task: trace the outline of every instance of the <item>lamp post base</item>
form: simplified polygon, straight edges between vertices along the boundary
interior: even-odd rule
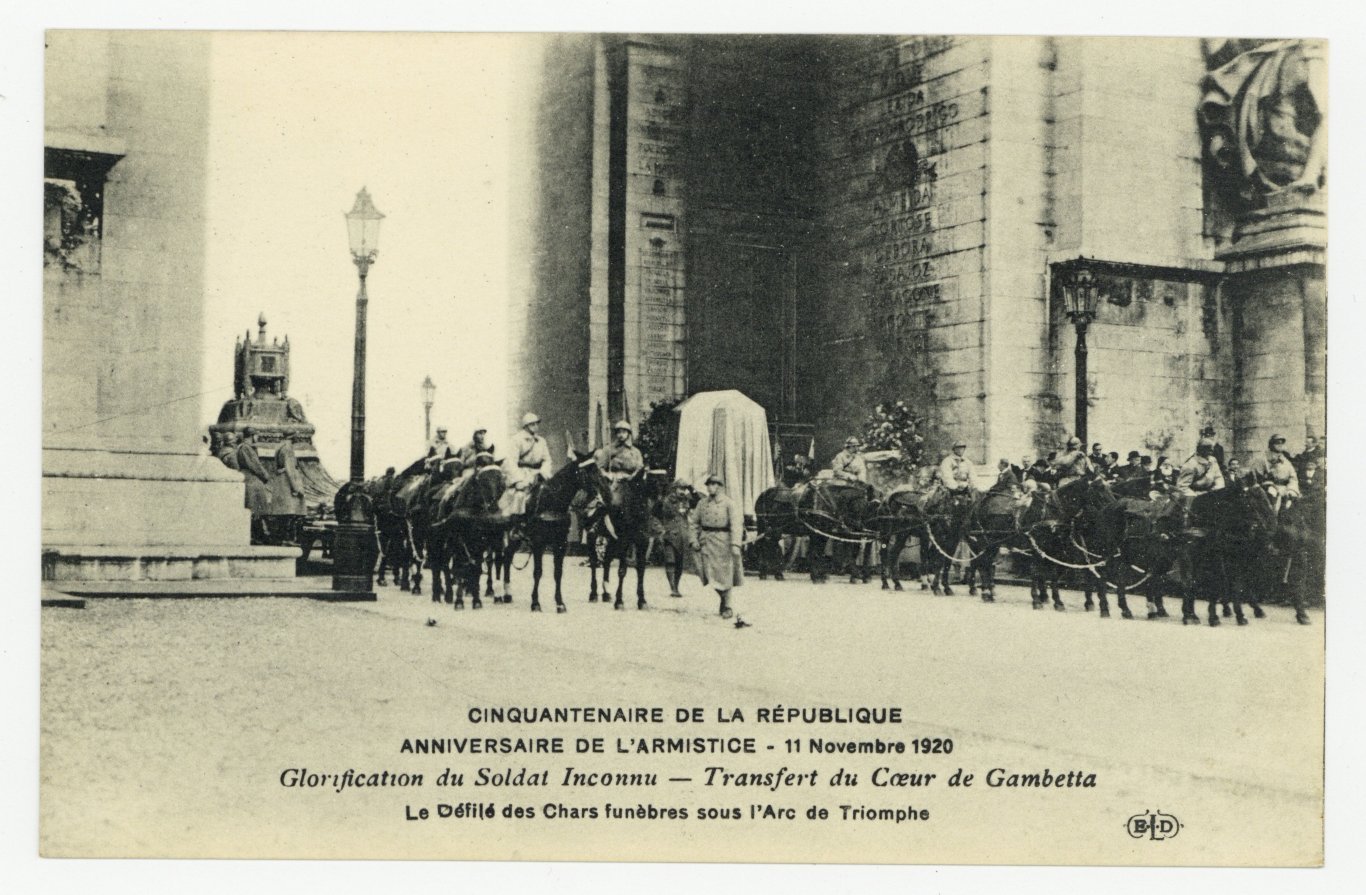
[[[364,522],[342,522],[337,525],[334,534],[333,555],[334,571],[332,585],[334,591],[364,592],[373,591],[373,573],[377,552],[374,528],[372,524]]]

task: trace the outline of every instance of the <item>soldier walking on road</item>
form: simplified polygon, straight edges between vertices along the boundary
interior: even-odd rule
[[[711,474],[706,479],[707,497],[700,502],[694,514],[694,549],[698,551],[699,572],[704,585],[709,584],[716,589],[720,598],[720,616],[727,619],[733,616],[731,589],[743,585],[743,569],[741,549],[743,537],[743,518],[739,509],[723,491],[724,481],[718,474]]]

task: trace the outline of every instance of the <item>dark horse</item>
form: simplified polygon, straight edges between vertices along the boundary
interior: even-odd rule
[[[456,609],[464,609],[463,595],[471,594],[473,609],[481,608],[479,581],[483,558],[488,550],[501,543],[508,524],[507,518],[497,508],[506,483],[502,469],[497,464],[489,464],[458,480],[444,483],[429,493],[428,512],[430,520],[428,550],[433,577],[433,599],[445,598]]]
[[[1085,556],[1079,554],[1073,539],[1073,510],[1061,503],[1056,492],[1041,490],[1031,492],[1016,519],[1021,535],[1029,549],[1029,569],[1031,600],[1034,610],[1047,606],[1050,596],[1054,610],[1062,611],[1066,608],[1060,596],[1060,581],[1065,569],[1074,569],[1089,572],[1091,567]]]
[[[1257,598],[1245,600],[1251,586],[1255,586],[1255,572],[1258,560],[1269,552],[1277,533],[1276,507],[1266,491],[1245,481],[1234,481],[1223,489],[1197,495],[1191,500],[1185,533],[1186,558],[1192,574],[1183,598],[1183,624],[1200,623],[1193,604],[1197,590],[1202,590],[1209,599],[1209,625],[1219,625],[1218,604],[1231,602],[1239,626],[1247,624],[1243,609],[1243,602],[1252,602],[1256,617],[1264,616]]]
[[[922,559],[925,547],[923,533],[924,519],[917,502],[921,496],[921,491],[910,485],[895,488],[887,494],[878,513],[870,522],[870,527],[878,534],[878,543],[881,556],[880,570],[882,590],[902,591],[901,574],[901,555],[912,537],[920,536]],[[912,577],[919,577],[920,570],[918,563],[912,573]],[[929,586],[922,582],[922,589]]]
[[[1306,492],[1300,499],[1281,509],[1277,521],[1277,532],[1273,542],[1275,553],[1271,581],[1288,586],[1298,622],[1305,625],[1311,623],[1305,607],[1310,593],[1322,596],[1322,560],[1325,544],[1326,516],[1326,501],[1324,491],[1320,489]]]
[[[995,568],[1000,549],[1014,547],[1023,549],[1026,540],[1020,535],[1018,520],[1022,493],[1018,485],[997,483],[972,503],[966,515],[962,530],[962,541],[966,545],[969,556],[968,573],[971,579],[980,581],[979,590],[982,602],[995,602]]]
[[[826,541],[823,537],[810,531],[799,516],[799,505],[810,485],[809,481],[788,486],[780,485],[767,489],[758,495],[755,506],[757,537],[749,550],[762,580],[771,573],[776,580],[782,580],[790,560],[790,554],[795,551],[798,537],[811,536],[808,556],[812,583],[824,580],[824,574],[816,560],[817,556],[824,553]],[[782,539],[786,537],[791,539],[792,546],[788,552],[783,549]]]
[[[917,504],[921,514],[922,560],[929,574],[931,591],[935,595],[953,596],[953,591],[949,582],[949,570],[954,564],[962,562],[956,558],[958,547],[964,537],[967,521],[975,501],[974,497],[968,490],[952,493],[939,485],[933,485],[918,499]]]
[[[525,543],[533,561],[533,582],[531,594],[531,612],[540,612],[539,589],[543,571],[543,554],[547,548],[553,552],[554,596],[557,613],[565,613],[567,609],[562,598],[561,586],[563,567],[569,539],[572,508],[580,494],[588,492],[590,505],[595,497],[600,504],[610,498],[604,487],[606,482],[599,474],[592,454],[575,451],[573,460],[557,471],[551,478],[532,485],[527,499],[525,513],[516,520],[511,528],[503,551],[502,564],[506,574],[511,567],[514,554]]]
[[[620,561],[614,608],[623,610],[623,586],[629,556],[633,548],[637,575],[637,609],[646,609],[644,575],[651,530],[654,504],[662,494],[665,476],[639,469],[625,478],[612,481],[595,465],[596,480],[592,487],[610,495],[609,505],[597,514],[588,537],[591,584],[589,602],[598,602],[598,586],[599,546],[603,570],[603,602],[607,603],[607,590],[613,561]]]
[[[1180,557],[1182,543],[1179,506],[1166,496],[1150,497],[1147,481],[1145,477],[1122,481],[1110,486],[1097,479],[1090,484],[1086,504],[1079,522],[1076,540],[1088,560],[1098,563],[1103,572],[1094,582],[1088,576],[1084,582],[1086,609],[1091,610],[1093,589],[1098,595],[1101,618],[1110,616],[1106,589],[1114,588],[1122,618],[1134,618],[1126,597],[1131,590],[1143,592],[1147,600],[1147,619],[1167,618],[1168,614],[1163,604],[1163,582]]]
[[[826,543],[830,544],[831,559],[838,566],[842,561],[850,576],[850,583],[867,582],[870,576],[867,559],[870,545],[879,540],[879,534],[871,527],[882,512],[882,495],[873,487],[864,483],[819,478],[811,481],[798,496],[796,511],[798,519],[804,529],[811,533],[809,559],[820,580],[824,580],[827,574],[823,567]]]
[[[405,489],[418,490],[424,485],[427,477],[424,460],[418,460],[396,475],[388,475],[367,481],[362,489],[372,500],[380,552],[377,584],[384,585],[386,572],[391,572],[395,583],[403,590],[420,593],[420,557],[414,546],[409,518],[409,504],[399,496]],[[412,568],[417,563],[416,574]]]

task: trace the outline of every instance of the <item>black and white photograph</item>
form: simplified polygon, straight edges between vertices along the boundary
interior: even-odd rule
[[[1335,38],[1283,20],[1220,36],[982,33],[788,33],[46,28],[42,55],[41,476],[37,850],[43,858],[192,858],[1313,868],[1325,865],[1326,640],[1335,588],[1327,550],[1329,55]]]

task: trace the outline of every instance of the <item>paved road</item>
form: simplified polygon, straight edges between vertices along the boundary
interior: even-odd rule
[[[43,610],[43,849],[49,854],[473,855],[547,858],[589,855],[720,860],[854,858],[862,860],[1141,863],[1314,863],[1322,853],[1323,614],[1306,629],[1282,606],[1244,628],[1098,618],[1068,592],[1068,612],[1033,611],[1022,588],[1002,588],[997,604],[861,585],[747,581],[736,599],[744,630],[716,618],[716,597],[689,576],[683,600],[665,597],[661,570],[649,569],[650,609],[617,611],[586,602],[586,571],[572,558],[566,571],[568,614],[529,614],[523,571],[514,604],[461,612],[390,588],[373,604],[330,605],[296,600],[94,601],[88,610]],[[399,752],[403,738],[487,736],[680,736],[694,732],[678,726],[472,726],[470,706],[702,706],[706,719],[695,734],[756,737],[759,755],[413,757]],[[913,806],[932,815],[920,824],[771,822],[758,828],[699,822],[404,822],[405,806],[484,797],[499,802],[708,806]],[[640,788],[432,791],[429,780],[445,768],[481,767],[622,768],[691,777],[693,782]],[[426,790],[297,791],[279,786],[281,769],[298,767],[426,770]],[[905,722],[894,729],[757,725],[757,708],[777,706],[898,706]],[[815,736],[842,740],[952,738],[953,755],[879,757],[786,754],[785,741]],[[820,792],[735,790],[700,785],[707,765],[762,772],[784,765],[821,771]],[[1095,789],[983,788],[981,778],[991,769],[1095,773]],[[1171,812],[1185,825],[1175,839],[1159,842],[1128,837],[1124,821],[1147,811]],[[938,774],[929,788],[873,789],[868,774],[883,765]],[[830,790],[823,778],[842,765],[863,775],[857,789]],[[978,787],[948,790],[943,783],[956,768],[978,773]],[[746,721],[722,723],[716,715],[740,707]]]

